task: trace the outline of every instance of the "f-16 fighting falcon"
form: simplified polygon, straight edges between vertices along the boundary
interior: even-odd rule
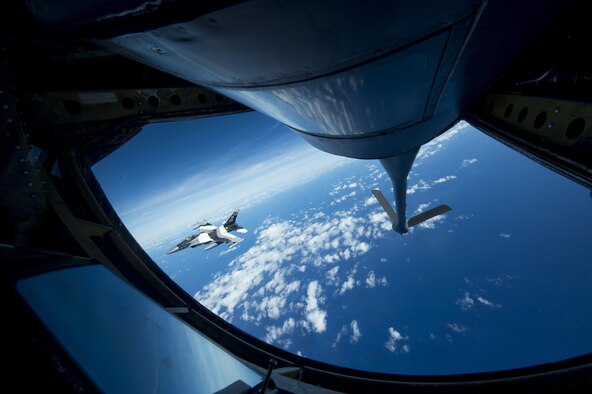
[[[229,248],[233,247],[245,239],[241,238],[230,233],[232,231],[236,231],[240,233],[247,233],[247,229],[237,225],[235,220],[240,210],[235,210],[225,223],[218,227],[215,226],[206,221],[196,226],[195,229],[199,232],[188,237],[167,252],[169,254],[177,252],[188,247],[194,248],[201,245],[210,244],[203,250],[205,251],[209,250],[223,243],[229,243]]]

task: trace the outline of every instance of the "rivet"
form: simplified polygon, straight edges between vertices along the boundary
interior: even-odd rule
[[[10,107],[8,105],[4,104],[3,107],[3,109],[7,109]]]
[[[36,209],[40,209],[41,207],[41,205],[39,204],[37,204],[33,207]]]
[[[0,90],[0,94],[4,94],[4,90]]]
[[[162,55],[162,54],[166,54],[166,51],[163,49],[157,46],[154,46],[150,49],[153,51]]]
[[[553,128],[553,122],[551,122],[546,126],[550,129]]]
[[[20,150],[21,148],[21,146],[20,145],[16,145],[15,148],[15,150]]]
[[[557,114],[560,112],[560,107],[556,107],[554,110],[554,113]]]
[[[23,157],[19,157],[17,160],[22,163],[23,162],[25,162],[25,158]]]
[[[37,194],[36,193],[33,193],[29,194],[29,196],[32,200],[33,199],[37,198]]]
[[[31,182],[27,182],[26,185],[28,187],[32,187],[33,185],[33,183]]]
[[[10,137],[12,134],[10,132],[6,132],[5,135],[5,136]]]
[[[26,169],[25,168],[22,172],[22,174],[26,176],[30,174],[30,171]]]
[[[13,119],[11,118],[6,118],[6,122],[11,123],[13,122]]]

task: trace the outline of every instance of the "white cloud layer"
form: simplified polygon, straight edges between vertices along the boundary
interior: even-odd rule
[[[329,190],[334,204],[341,204],[342,209],[325,210],[330,202],[302,210],[290,217],[268,217],[250,233],[255,237],[250,247],[232,260],[225,272],[216,274],[212,280],[194,295],[197,300],[216,314],[230,322],[238,320],[261,328],[265,341],[287,348],[291,346],[293,337],[326,333],[339,328],[331,326],[331,311],[326,297],[343,297],[346,301],[350,293],[360,286],[370,289],[376,289],[389,284],[386,276],[379,276],[361,262],[377,243],[392,231],[392,224],[373,196],[361,192],[370,190],[370,186],[386,182],[384,170],[375,164],[366,165],[368,173],[361,177],[352,176],[337,182]],[[334,344],[347,337],[351,343],[357,343],[362,335],[360,321],[356,318],[336,331]],[[385,346],[389,351],[405,353],[411,351],[406,337],[390,326]],[[420,190],[453,180],[457,177],[450,174],[428,182],[421,180],[411,187]],[[446,219],[446,215],[442,215],[415,226],[414,231],[429,230]],[[439,143],[430,145],[422,157],[430,157],[438,152],[443,141],[450,138],[463,127],[459,127],[449,136],[442,136]],[[433,201],[420,203],[416,213],[429,208]],[[476,300],[466,293],[474,306]],[[387,259],[383,257],[380,262],[386,263]]]

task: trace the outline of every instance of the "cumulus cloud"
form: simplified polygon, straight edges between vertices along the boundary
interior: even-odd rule
[[[423,191],[431,189],[433,186],[447,182],[458,178],[454,175],[447,175],[447,176],[436,179],[430,182],[420,179],[414,184],[407,189],[407,194],[413,194],[419,191]]]
[[[266,334],[264,340],[269,343],[278,342],[283,336],[288,335],[292,335],[296,326],[296,321],[292,318],[288,318],[280,327],[276,326],[272,326],[266,327]]]
[[[453,332],[458,333],[463,333],[469,330],[468,329],[468,328],[456,323],[447,323],[447,325]]]
[[[378,202],[374,196],[369,196],[364,202],[364,206],[368,206],[376,204],[378,204]]]
[[[378,285],[381,286],[387,286],[388,282],[386,277],[377,278],[374,272],[375,271],[370,271],[365,281],[366,285],[366,287],[371,288],[372,288]]]
[[[312,281],[308,284],[306,299],[306,318],[315,332],[320,333],[324,332],[326,330],[327,318],[327,313],[319,308],[319,304],[324,303],[324,299],[322,296],[322,288],[317,281]]]
[[[500,237],[505,238],[510,238],[511,236],[510,234],[502,233],[500,233]]]
[[[475,303],[474,299],[470,297],[470,295],[467,291],[462,298],[457,299],[456,304],[463,310],[468,310],[474,307]]]
[[[488,300],[481,296],[478,296],[477,299],[481,304],[489,307],[498,309],[502,307],[500,304],[496,304]]]
[[[461,164],[461,168],[465,168],[472,164],[473,164],[479,160],[475,158],[470,158],[472,159],[467,159],[463,160]]]
[[[357,320],[353,320],[350,324],[351,332],[350,338],[350,342],[353,343],[358,342],[359,338],[362,336]]]
[[[336,347],[343,337],[343,336],[347,335],[347,326],[345,325],[343,325],[340,330],[337,334],[335,339],[333,342],[331,347],[334,348]]]
[[[407,194],[413,194],[417,192],[419,190],[428,190],[431,188],[430,184],[425,181],[421,179],[407,189]]]
[[[457,177],[453,175],[447,175],[449,176],[442,177],[433,181],[432,184],[438,184],[446,182],[452,180],[456,179]]]
[[[336,283],[337,279],[337,274],[340,268],[339,266],[335,266],[327,271],[325,276],[328,284],[332,284]]]
[[[342,196],[333,201],[332,201],[330,205],[333,206],[340,203],[345,201],[353,197],[357,194],[355,190],[347,194]]]
[[[346,292],[353,289],[356,284],[356,279],[355,281],[354,276],[356,272],[355,268],[348,276],[346,280],[342,283],[341,287],[338,292],[339,295],[343,295]]]
[[[378,240],[387,236],[392,230],[392,224],[373,196],[360,191],[369,189],[368,185],[384,182],[384,171],[379,165],[369,164],[366,176],[343,179],[332,186],[330,194],[334,196],[334,202],[341,203],[349,199],[342,209],[323,212],[322,206],[311,206],[290,217],[279,218],[270,216],[251,232],[255,239],[249,239],[250,248],[246,242],[228,265],[227,270],[215,275],[212,280],[194,295],[197,300],[219,316],[230,322],[239,318],[241,323],[255,325],[265,330],[264,338],[267,342],[289,347],[291,343],[290,337],[296,335],[308,335],[327,332],[330,320],[325,302],[326,295],[343,295],[361,285],[369,289],[389,285],[386,276],[380,277],[371,269],[366,276],[357,276],[356,267],[372,249]],[[401,332],[391,327],[389,331],[388,347],[403,352],[410,350]],[[411,194],[456,178],[453,174],[429,182],[420,179],[410,187]],[[433,155],[441,149],[443,141],[452,137],[463,127],[459,127],[444,137],[439,137],[439,143],[432,144],[423,152],[427,155]],[[355,342],[361,333],[358,321],[354,320],[345,328],[350,340]],[[432,229],[446,217],[442,215],[420,224],[416,228]],[[418,212],[429,208],[429,204],[424,203],[419,205]],[[473,301],[486,306],[482,301]],[[388,261],[383,257],[380,262]]]
[[[398,331],[392,327],[388,327],[388,338],[385,344],[386,349],[392,352],[396,352],[398,349],[402,352],[408,353],[410,349],[409,346],[405,343],[408,339],[408,337],[404,336]]]
[[[421,160],[434,155],[438,153],[443,147],[445,142],[457,136],[459,132],[469,126],[469,124],[463,121],[460,121],[454,126],[446,132],[441,135],[433,140],[423,145],[418,153],[416,161]]]

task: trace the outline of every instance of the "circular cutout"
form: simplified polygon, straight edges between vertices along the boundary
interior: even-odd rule
[[[121,101],[121,105],[125,108],[129,110],[133,109],[135,107],[135,103],[133,99],[129,97],[125,96]]]
[[[81,106],[79,102],[74,100],[67,100],[64,104],[64,106],[69,113],[75,115],[80,114],[81,110]]]
[[[520,111],[517,118],[518,123],[522,123],[526,118],[528,114],[528,109],[527,107],[523,107]]]
[[[507,118],[512,114],[513,108],[513,104],[509,104],[506,108],[504,113],[504,117]]]
[[[578,137],[583,133],[585,126],[585,120],[582,118],[576,118],[571,121],[566,130],[566,137],[569,139],[574,139]]]
[[[207,102],[207,96],[205,94],[201,93],[198,95],[198,99],[199,103],[203,104]]]
[[[546,120],[547,116],[547,115],[546,111],[541,111],[536,117],[534,121],[534,125],[535,129],[540,129],[544,124]]]
[[[179,106],[181,103],[181,99],[179,95],[174,94],[174,95],[171,96],[170,99],[171,104],[175,106]]]
[[[157,107],[159,104],[159,99],[155,96],[150,96],[147,98],[147,102],[149,106],[153,107]]]

